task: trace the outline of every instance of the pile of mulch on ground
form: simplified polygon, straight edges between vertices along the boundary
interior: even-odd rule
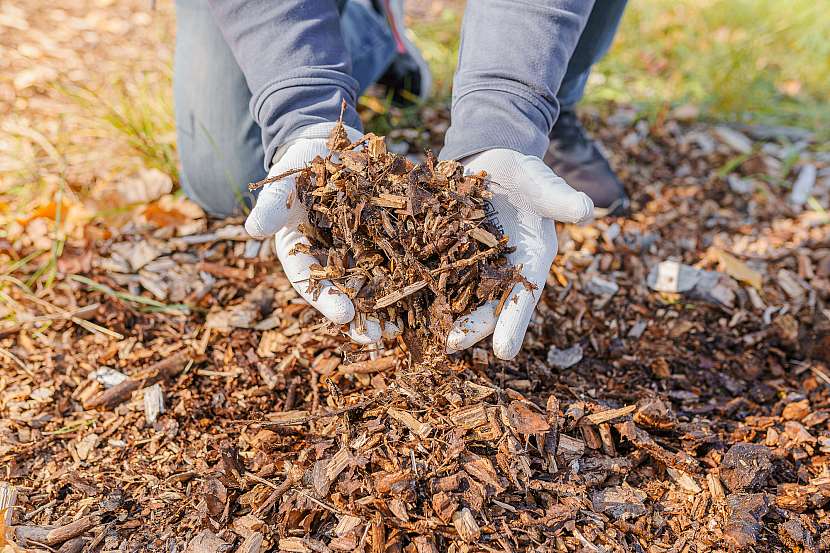
[[[21,286],[46,258],[36,256],[19,264],[20,285],[4,278],[0,346],[0,502],[18,542],[68,552],[136,549],[201,552],[281,550],[311,552],[557,551],[690,552],[744,548],[756,551],[820,551],[830,547],[830,347],[826,302],[830,297],[830,221],[819,210],[805,209],[805,195],[827,206],[830,158],[816,149],[809,135],[790,129],[712,127],[668,119],[652,125],[623,108],[596,129],[633,193],[635,216],[560,229],[561,247],[519,358],[507,363],[493,358],[487,342],[449,359],[441,376],[410,365],[404,347],[367,352],[327,329],[278,271],[270,243],[250,240],[234,222],[132,223],[118,235],[91,243],[66,243],[56,284],[38,291]],[[11,238],[3,249],[23,259],[26,244]]]
[[[296,175],[296,197],[308,213],[308,223],[300,226],[309,243],[293,248],[326,261],[324,265],[312,266],[307,291],[319,295],[322,281],[330,281],[353,301],[356,311],[355,327],[362,332],[367,317],[408,330],[404,335],[413,352],[442,352],[453,321],[489,301],[499,300],[498,313],[516,283],[525,282],[518,271],[507,262],[508,240],[486,218],[489,209],[485,202],[493,196],[487,189],[485,172],[465,176],[462,165],[453,160],[437,161],[428,151],[422,165],[387,150],[384,138],[370,133],[352,144],[341,121],[332,130],[328,143],[330,152],[325,158],[317,156],[307,168],[289,172]],[[251,185],[253,189],[285,176],[279,175]]]

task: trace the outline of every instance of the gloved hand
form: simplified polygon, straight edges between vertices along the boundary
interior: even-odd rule
[[[291,253],[297,243],[309,243],[298,227],[300,223],[307,222],[307,212],[296,197],[295,174],[268,184],[260,191],[255,205],[245,222],[246,231],[254,238],[263,239],[274,236],[276,253],[286,275],[297,292],[310,304],[334,324],[351,323],[348,334],[353,341],[364,345],[379,342],[382,336],[390,339],[401,332],[395,325],[385,323],[382,331],[378,321],[370,319],[364,321],[364,329],[360,332],[355,321],[355,308],[350,299],[327,280],[321,281],[321,289],[316,298],[307,290],[311,264],[320,263],[314,256],[299,252]],[[307,166],[318,156],[325,157],[328,153],[327,138],[335,123],[322,123],[303,128],[298,136],[278,149],[269,172],[269,177]],[[355,129],[346,127],[350,140],[357,141],[363,134]]]
[[[549,271],[558,249],[555,222],[579,223],[588,220],[593,215],[593,203],[585,193],[574,190],[538,158],[507,149],[492,149],[473,155],[462,161],[468,174],[486,171],[494,197],[491,201],[493,212],[489,219],[509,237],[509,244],[517,249],[507,257],[514,266],[521,266],[521,274],[537,288],[529,291],[523,283],[515,285],[500,313],[496,314],[498,301],[491,301],[455,322],[447,338],[447,352],[451,353],[465,349],[493,333],[493,351],[499,359],[510,360],[518,354],[533,312],[540,298]]]

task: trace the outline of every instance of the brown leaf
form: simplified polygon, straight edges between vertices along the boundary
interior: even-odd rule
[[[727,274],[739,281],[744,282],[760,290],[762,285],[762,274],[751,268],[739,259],[728,253],[718,248],[713,248],[713,252],[720,264],[720,268]]]
[[[34,219],[41,218],[45,218],[53,220],[57,219],[59,212],[61,219],[65,220],[71,208],[71,206],[65,200],[61,199],[60,210],[57,203],[53,200],[46,204],[35,209],[30,216],[17,220],[21,225],[25,226]]]
[[[524,402],[516,400],[511,402],[507,409],[507,416],[509,425],[519,434],[533,434],[547,432],[550,428],[545,416],[533,410]]]
[[[170,209],[166,209],[161,206],[159,202],[152,202],[145,207],[143,213],[148,222],[162,228],[167,227],[171,227],[179,225],[187,221],[186,215],[180,211],[174,208]]]

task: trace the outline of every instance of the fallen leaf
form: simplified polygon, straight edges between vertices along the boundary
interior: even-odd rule
[[[512,401],[507,409],[507,414],[510,426],[520,434],[532,434],[549,431],[550,427],[544,416],[534,411],[521,401]]]
[[[723,250],[717,248],[713,248],[713,252],[720,264],[720,268],[727,274],[739,281],[744,282],[760,290],[762,285],[762,274],[753,269],[737,258]]]
[[[45,218],[53,220],[56,220],[58,212],[58,204],[53,200],[48,203],[35,209],[29,217],[20,219],[18,221],[21,225],[25,226],[33,220],[40,218]],[[60,212],[61,218],[65,219],[71,207],[71,206],[62,199],[60,206]]]
[[[148,222],[162,228],[167,227],[176,226],[188,220],[187,216],[177,209],[166,209],[161,206],[159,202],[151,202],[144,210],[143,214]]]
[[[162,196],[170,193],[173,189],[173,184],[170,176],[157,169],[142,169],[138,173],[124,179],[116,184],[116,189],[121,201],[128,204],[147,203],[157,199]]]

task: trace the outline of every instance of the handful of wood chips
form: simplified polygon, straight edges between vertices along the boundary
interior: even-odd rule
[[[310,241],[294,248],[319,258],[320,264],[313,265],[307,285],[310,293],[319,293],[321,280],[329,280],[355,303],[357,328],[360,332],[367,318],[397,324],[408,344],[416,337],[425,345],[443,345],[453,321],[491,300],[499,300],[499,311],[516,283],[525,282],[518,270],[510,265],[505,254],[509,253],[508,240],[488,221],[490,192],[486,188],[486,174],[464,175],[462,164],[452,160],[437,161],[429,151],[422,165],[387,150],[383,138],[370,133],[352,144],[341,121],[332,131],[328,143],[330,153],[324,158],[318,156],[309,166],[296,171],[296,194],[288,201],[300,201],[308,213],[308,224],[302,224],[300,230]]]

